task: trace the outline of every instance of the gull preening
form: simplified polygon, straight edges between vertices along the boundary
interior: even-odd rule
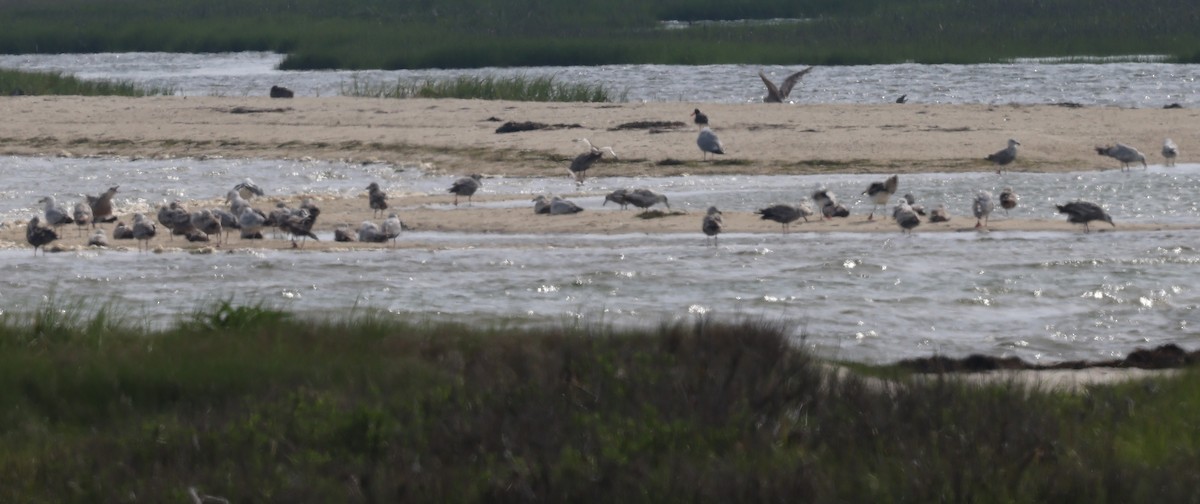
[[[599,147],[594,146],[587,138],[579,138],[574,141],[584,143],[587,147],[587,151],[576,156],[568,167],[570,174],[574,177],[577,184],[581,184],[584,182],[586,171],[602,157],[606,150],[614,159],[618,158],[611,146]]]
[[[1177,146],[1173,140],[1169,138],[1166,138],[1162,148],[1162,154],[1165,159],[1165,166],[1171,167],[1175,166],[1175,161],[1179,151]]]
[[[462,177],[456,180],[448,190],[448,192],[455,194],[454,205],[457,206],[459,197],[464,196],[468,197],[468,203],[471,204],[471,199],[473,195],[482,185],[481,180],[482,176],[479,174],[473,174],[466,177]]]
[[[977,220],[976,228],[985,228],[989,217],[994,209],[994,203],[992,193],[983,189],[978,194],[973,204],[973,212]]]
[[[59,238],[57,234],[53,229],[42,226],[39,217],[35,216],[28,222],[26,233],[26,239],[34,248],[34,254],[36,258],[38,247],[43,248],[43,255],[45,255],[45,245],[50,243]]]
[[[767,89],[767,95],[763,98],[763,102],[768,103],[781,103],[786,100],[794,87],[802,77],[816,67],[810,67],[794,73],[786,77],[782,82],[780,86],[776,86],[766,75],[761,69],[759,75]]]
[[[701,128],[706,127],[709,125],[708,116],[703,113],[696,108],[691,115],[694,119],[694,124]]]
[[[914,196],[910,193],[906,193],[903,197],[903,199],[918,216],[926,216],[926,211],[923,205],[917,204]]]
[[[873,219],[873,215],[878,206],[882,205],[886,205],[891,195],[896,192],[898,185],[898,176],[894,175],[882,182],[872,182],[862,194],[868,195],[874,204],[872,211],[868,218],[869,221]]]
[[[797,205],[778,204],[765,208],[756,211],[755,214],[760,215],[762,220],[771,220],[781,224],[783,234],[787,234],[790,224],[802,218],[807,222],[809,216],[813,214],[812,209],[806,204],[802,203]]]
[[[234,190],[238,192],[241,197],[248,200],[256,196],[262,196],[266,193],[262,189],[249,178],[245,178],[242,182],[234,186]]]
[[[702,220],[701,230],[706,236],[706,246],[711,236],[713,245],[716,246],[719,233],[723,230],[723,224],[722,213],[714,206],[710,206]]]
[[[725,154],[723,146],[718,137],[709,127],[705,126],[700,131],[697,138],[697,144],[702,152],[703,158],[706,161],[708,153],[717,154]]]
[[[903,233],[911,234],[913,229],[919,225],[920,221],[918,215],[912,207],[906,200],[902,199],[893,209],[893,218],[900,227]]]
[[[994,163],[997,167],[997,173],[1000,174],[1005,166],[1011,163],[1015,160],[1017,153],[1017,146],[1021,145],[1019,141],[1009,138],[1006,148],[989,155],[985,159]]]
[[[1119,143],[1115,145],[1097,146],[1094,148],[1099,155],[1111,157],[1122,163],[1122,172],[1130,168],[1130,164],[1136,162],[1142,162],[1145,171],[1147,165],[1144,155],[1135,148]]]
[[[1008,215],[1008,210],[1016,207],[1019,197],[1013,190],[1011,187],[1005,187],[1001,192],[999,196],[1000,205],[1005,210],[1005,214]]]
[[[838,202],[834,193],[824,189],[819,189],[812,194],[812,197],[822,215],[822,219],[828,219],[836,217],[849,217],[849,211],[845,206]]]
[[[1098,221],[1107,222],[1115,228],[1115,225],[1109,215],[1097,204],[1085,201],[1076,201],[1061,205],[1056,205],[1057,212],[1068,215],[1068,222],[1082,224],[1086,233],[1090,232],[1089,223],[1093,221]]]
[[[384,211],[388,208],[387,199],[387,193],[381,189],[378,183],[372,182],[366,189],[368,190],[369,206],[373,211],[373,217],[380,215]]]

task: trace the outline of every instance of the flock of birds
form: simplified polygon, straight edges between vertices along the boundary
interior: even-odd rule
[[[227,242],[229,231],[237,229],[242,239],[263,239],[262,230],[269,227],[291,236],[293,247],[302,247],[308,238],[318,239],[312,229],[321,210],[308,197],[295,210],[280,202],[269,213],[251,206],[248,200],[265,193],[248,178],[226,194],[227,207],[189,211],[177,201],[159,207],[156,224],[140,212],[133,216],[131,226],[119,221],[113,231],[113,239],[136,239],[140,250],[149,249],[149,241],[158,234],[158,224],[164,227],[170,240],[180,235],[191,241]],[[86,200],[75,204],[70,214],[51,195],[41,199],[45,217],[33,216],[26,230],[26,238],[35,251],[58,239],[61,225],[75,223],[81,232],[89,225],[94,229],[87,244],[108,247],[107,235],[97,224],[114,222],[112,199],[120,186],[114,186],[98,196],[86,195]],[[343,223],[334,229],[334,240],[341,242],[395,243],[405,226],[394,211],[380,224],[365,220],[355,231]],[[645,210],[660,203],[670,209],[667,196],[649,189],[619,189],[606,195],[603,206],[612,201],[624,209],[631,205]],[[1116,226],[1100,205],[1083,200],[1055,206],[1072,223],[1082,224],[1087,233],[1092,222],[1105,222]],[[818,213],[805,201],[795,205],[777,204],[755,211],[762,219],[778,222],[786,235],[790,224]],[[606,154],[618,158],[612,146],[597,147],[584,137],[579,140],[587,149],[572,160],[567,170],[579,186],[584,183],[587,171]],[[704,160],[726,152],[719,138],[709,125],[709,117],[697,108],[690,115],[699,131],[696,142]],[[927,212],[907,193],[893,208],[892,217],[903,232],[910,234]],[[814,69],[809,67],[788,75],[778,86],[760,70],[759,75],[767,89],[766,103],[783,103],[801,78]],[[899,187],[899,177],[894,175],[883,181],[871,183],[863,193],[874,203],[867,220],[872,220],[880,206],[886,206]],[[1096,153],[1118,160],[1125,171],[1140,162],[1147,169],[1146,155],[1126,144],[1095,146]],[[582,212],[581,206],[558,196],[539,195],[533,199],[535,214],[563,215]],[[810,195],[823,220],[848,216],[849,211],[832,192],[822,188]],[[449,189],[457,207],[460,197],[466,197],[469,206],[473,195],[482,187],[482,175],[475,174],[457,179]],[[996,205],[992,193],[979,191],[972,206],[977,228],[985,228]],[[995,164],[998,174],[1017,159],[1019,141],[1009,138],[1006,147],[983,158]],[[710,206],[702,219],[701,230],[715,245],[724,225],[720,209]],[[388,209],[387,194],[374,181],[367,188],[369,205],[376,219]],[[1180,149],[1169,137],[1161,147],[1166,166],[1174,166]],[[998,200],[1005,212],[1016,207],[1019,198],[1012,188],[1004,188]],[[929,211],[929,222],[944,222],[951,219],[943,204]],[[896,103],[905,103],[904,95]]]

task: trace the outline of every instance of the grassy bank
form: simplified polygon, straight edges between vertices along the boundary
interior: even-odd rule
[[[1170,54],[1182,61],[1200,59],[1200,34],[1194,29],[1200,4],[1175,0],[1147,0],[1134,9],[1120,0],[989,0],[966,2],[951,0],[862,0],[854,2],[819,0],[660,1],[593,0],[565,3],[532,3],[526,0],[465,0],[422,2],[263,0],[197,2],[186,0],[127,0],[99,3],[88,0],[16,0],[0,4],[0,53],[136,51],[200,52],[262,50],[287,53],[284,69],[348,68],[407,68],[650,63],[683,64],[749,63],[762,64],[958,63],[1003,61],[1010,58],[1085,55]],[[770,24],[699,24],[683,29],[664,29],[661,20],[720,20],[788,18],[799,21]]]
[[[425,80],[417,82],[403,82],[387,85],[376,85],[355,81],[343,85],[340,91],[342,96],[400,98],[441,98],[557,102],[610,102],[626,100],[626,92],[611,91],[602,86],[564,83],[557,81],[552,77],[531,77],[519,76],[506,78],[471,76],[461,76],[454,79],[440,80]]]
[[[167,95],[173,92],[168,89],[157,89],[141,87],[128,82],[89,81],[83,80],[56,72],[34,72],[0,69],[0,96],[27,95],[71,95],[94,96],[106,95],[131,96]]]
[[[167,331],[147,331],[112,313],[85,317],[53,307],[27,315],[3,314],[0,328],[0,502],[186,502],[189,489],[239,502],[361,502],[550,501],[563,502],[788,501],[809,502],[1177,502],[1195,496],[1200,379],[1194,372],[1177,379],[1091,390],[1086,396],[1024,390],[1016,386],[969,387],[945,380],[883,388],[856,378],[824,378],[821,364],[790,345],[784,328],[752,322],[677,324],[641,332],[589,327],[529,331],[444,324],[414,324],[364,313],[347,320],[312,321],[264,308],[222,304],[195,313]]]

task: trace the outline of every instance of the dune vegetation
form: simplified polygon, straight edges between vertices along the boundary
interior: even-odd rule
[[[242,502],[456,502],[471,501],[642,502],[708,501],[893,502],[1181,502],[1193,498],[1200,479],[1196,421],[1200,408],[1200,376],[1191,370],[1178,377],[1089,389],[1084,395],[1014,385],[970,386],[948,377],[920,380],[886,369],[837,375],[790,339],[788,327],[757,321],[694,320],[639,331],[584,324],[551,330],[400,321],[387,314],[359,313],[340,319],[312,320],[266,307],[219,303],[184,316],[168,329],[148,329],[132,317],[104,309],[88,316],[50,303],[38,311],[0,317],[0,502],[191,502],[191,492]]]
[[[1194,28],[1200,15],[1200,4],[1175,0],[1147,0],[1131,10],[1129,3],[1115,0],[989,0],[966,2],[954,0],[862,0],[850,3],[827,0],[663,0],[652,2],[625,0],[581,0],[577,2],[534,2],[527,0],[429,0],[412,2],[291,0],[123,0],[99,2],[88,0],[13,0],[0,4],[0,53],[145,51],[206,52],[257,50],[287,53],[283,69],[466,68],[493,66],[578,65],[653,63],[690,65],[730,63],[778,64],[961,63],[997,62],[1019,57],[1042,57],[1165,54],[1177,61],[1200,61],[1200,34]],[[698,22],[710,20],[755,20],[759,22]]]
[[[125,82],[96,81],[84,80],[57,72],[34,72],[0,69],[0,96],[29,95],[69,95],[92,96],[108,95],[131,96],[169,95],[173,90],[148,88]]]

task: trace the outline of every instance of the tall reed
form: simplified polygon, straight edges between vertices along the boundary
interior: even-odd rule
[[[168,95],[173,93],[172,89],[139,86],[129,82],[117,81],[96,81],[82,80],[70,75],[66,75],[59,72],[34,72],[0,69],[0,95],[8,96],[17,95],[71,95],[94,96],[104,95],[131,96]]]
[[[529,77],[521,75],[512,77],[478,76],[463,76],[442,80],[428,79],[412,82],[398,82],[394,84],[376,84],[355,80],[342,85],[340,94],[348,96],[396,98],[442,98],[558,102],[602,102],[625,101],[627,92],[613,93],[603,86],[563,83],[551,76]]]

